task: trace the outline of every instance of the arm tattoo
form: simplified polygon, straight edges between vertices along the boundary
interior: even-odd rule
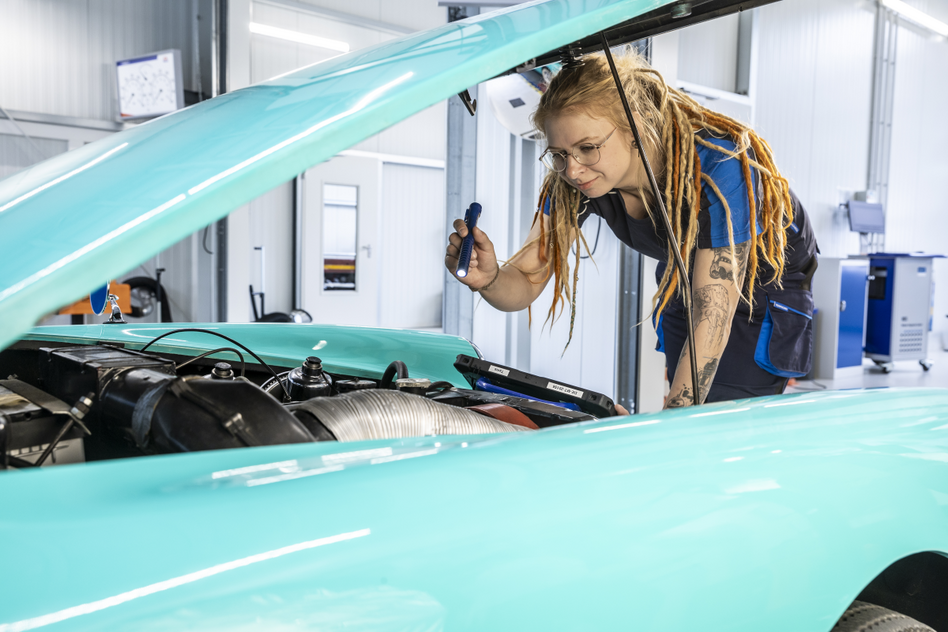
[[[717,369],[719,362],[718,358],[703,358],[707,360],[704,365],[698,372],[699,404],[704,403],[707,397]]]
[[[700,370],[698,374],[699,386],[701,390],[701,401],[703,401],[712,382],[719,363],[719,358],[706,358],[708,360]]]
[[[667,408],[683,407],[691,405],[693,401],[691,390],[688,386],[684,386],[681,390],[680,393],[669,399],[666,404]]]
[[[694,291],[694,326],[696,331],[701,322],[708,321],[708,336],[713,348],[718,348],[723,341],[728,322],[729,310],[729,301],[728,292],[723,285],[715,284],[701,287]]]
[[[743,271],[748,255],[748,247],[749,241],[734,245],[734,253],[737,260],[735,264],[731,257],[731,251],[729,247],[712,248],[714,255],[710,270],[710,278],[715,279],[734,281],[734,270],[736,269],[741,273],[739,277],[743,276]]]
[[[719,359],[714,357],[705,357],[706,363],[698,370],[699,404],[704,403],[708,394],[719,363]],[[679,394],[669,399],[667,407],[678,407],[691,405],[692,401],[691,390],[689,386],[684,386]],[[690,362],[688,356],[687,343],[680,356],[679,367],[687,367]]]
[[[707,340],[710,345],[708,352],[714,353],[717,349],[716,356],[703,356],[704,363],[697,368],[698,388],[698,401],[695,403],[692,389],[688,386],[683,386],[677,394],[669,398],[666,404],[668,408],[687,406],[704,402],[708,394],[720,361],[718,356],[722,350],[725,335],[729,328],[731,311],[728,286],[723,283],[704,285],[693,291],[694,327],[696,332],[701,322],[708,321],[708,333]],[[747,241],[734,245],[734,255],[732,259],[730,247],[712,248],[713,256],[710,268],[710,278],[735,284],[735,272],[737,278],[736,282],[739,286],[743,281],[751,243]],[[678,367],[683,368],[690,366],[690,358],[687,342],[682,350]]]

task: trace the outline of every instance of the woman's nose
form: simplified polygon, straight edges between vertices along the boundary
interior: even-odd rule
[[[584,171],[585,167],[578,162],[573,155],[566,155],[567,163],[565,171],[567,176],[571,179],[575,179],[580,174]]]

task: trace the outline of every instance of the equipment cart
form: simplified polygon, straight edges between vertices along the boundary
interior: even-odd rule
[[[919,253],[876,253],[869,255],[870,267],[865,355],[871,359],[887,373],[892,370],[894,360],[917,360],[926,372],[932,365],[927,355],[928,335],[930,329],[933,285],[933,259],[945,257],[941,255]]]

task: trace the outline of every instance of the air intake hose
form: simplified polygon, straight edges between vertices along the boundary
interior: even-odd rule
[[[457,435],[501,433],[525,431],[525,428],[486,417],[468,410],[432,401],[422,396],[388,390],[374,389],[357,391],[332,397],[315,398],[290,407],[293,413],[314,435],[318,435],[322,425],[340,442],[351,441],[416,437],[435,435]]]

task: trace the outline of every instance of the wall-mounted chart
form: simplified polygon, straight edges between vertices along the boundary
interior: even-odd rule
[[[184,104],[181,57],[180,50],[172,49],[116,62],[116,66],[120,120],[126,120],[157,117],[182,108]]]

